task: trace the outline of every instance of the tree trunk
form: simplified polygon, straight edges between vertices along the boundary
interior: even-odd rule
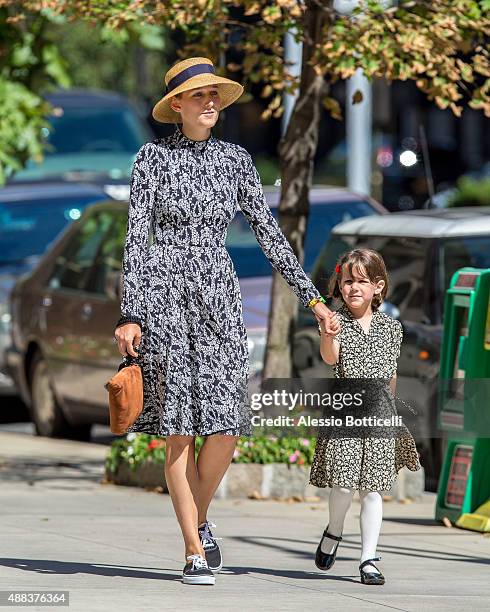
[[[278,222],[284,234],[290,243],[301,265],[304,261],[304,240],[309,211],[309,192],[312,180],[314,165],[314,158],[317,147],[321,112],[321,100],[328,92],[328,87],[323,77],[318,75],[308,63],[317,45],[322,42],[322,31],[331,13],[325,9],[325,4],[308,1],[304,17],[304,35],[300,91],[291,115],[287,130],[278,147],[281,171],[281,194],[279,208]],[[268,324],[268,333],[263,372],[263,380],[270,378],[286,378],[292,375],[291,344],[298,313],[298,299],[278,272],[274,270]]]

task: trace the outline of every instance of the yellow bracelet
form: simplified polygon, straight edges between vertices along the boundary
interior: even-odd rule
[[[313,307],[319,302],[325,303],[326,302],[324,298],[321,296],[318,298],[312,298],[308,304],[308,307]]]

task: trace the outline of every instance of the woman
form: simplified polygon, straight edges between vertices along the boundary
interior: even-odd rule
[[[132,174],[128,223],[123,262],[123,288],[121,298],[121,316],[116,327],[115,335],[121,355],[140,356],[144,381],[144,408],[129,432],[144,432],[166,437],[166,481],[184,541],[186,562],[182,581],[187,584],[215,584],[214,573],[222,567],[221,552],[211,531],[207,516],[208,507],[219,484],[231,461],[238,437],[251,435],[250,410],[248,400],[248,351],[238,279],[225,245],[227,228],[240,206],[267,258],[287,281],[303,304],[312,308],[317,319],[329,319],[330,313],[316,288],[301,267],[266,203],[259,177],[249,153],[242,147],[216,138],[211,131],[221,111],[240,97],[244,89],[239,83],[216,75],[211,59],[197,57],[178,62],[165,74],[166,94],[153,108],[153,116],[157,121],[179,124],[171,136],[157,139],[144,145],[137,154]],[[195,463],[195,444],[197,435],[207,436]],[[156,239],[148,250],[147,242],[149,228]]]

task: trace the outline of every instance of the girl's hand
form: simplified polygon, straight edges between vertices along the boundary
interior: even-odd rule
[[[322,333],[328,336],[333,337],[337,336],[340,332],[341,327],[339,319],[337,313],[333,312],[329,320],[321,320],[319,324]]]
[[[133,347],[139,345],[142,337],[140,326],[135,323],[127,323],[118,327],[117,327],[114,334],[117,341],[120,353],[124,356],[128,354],[134,357],[138,357],[138,353],[135,352]]]

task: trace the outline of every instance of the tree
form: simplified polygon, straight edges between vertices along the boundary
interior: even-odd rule
[[[0,185],[4,182],[8,173],[20,169],[31,158],[38,159],[42,157],[43,147],[41,135],[43,128],[48,127],[45,118],[51,108],[39,94],[39,90],[50,85],[67,86],[70,81],[65,69],[65,64],[57,49],[45,36],[45,27],[49,17],[41,12],[23,12],[20,2],[7,2],[0,0]]]
[[[381,77],[389,80],[412,80],[421,91],[440,108],[448,108],[459,116],[465,104],[490,116],[490,60],[485,41],[490,32],[490,0],[401,0],[388,10],[380,0],[365,0],[348,16],[336,14],[332,0],[178,0],[157,3],[144,0],[124,0],[114,3],[109,0],[78,0],[63,5],[70,14],[96,20],[116,29],[134,21],[163,25],[170,30],[179,30],[185,37],[185,43],[179,53],[180,57],[203,54],[213,58],[218,65],[228,51],[238,52],[243,59],[226,64],[228,71],[241,74],[243,83],[265,83],[261,95],[269,101],[262,119],[282,116],[282,93],[300,91],[287,130],[278,147],[282,174],[279,222],[300,261],[304,259],[303,249],[314,154],[317,147],[320,110],[322,104],[337,118],[341,118],[341,110],[337,102],[329,96],[329,84],[351,77],[357,68],[362,68],[368,78]],[[290,343],[298,306],[297,300],[280,276],[274,272],[264,377],[285,377],[291,374]],[[292,30],[303,43],[302,71],[299,79],[292,77],[283,58],[282,42],[285,33]],[[354,94],[352,103],[360,102],[360,95]]]
[[[134,82],[134,77],[139,75],[135,69],[132,75],[126,67],[136,52],[144,49],[148,58],[147,50],[160,50],[164,47],[160,27],[130,22],[117,30],[102,23],[91,23],[78,19],[74,10],[75,3],[36,1],[21,2],[10,0],[0,0],[0,186],[14,172],[21,169],[29,159],[42,161],[45,145],[42,137],[43,129],[50,127],[46,119],[53,108],[42,98],[44,93],[59,87],[82,86],[89,83],[93,86],[106,87],[117,72],[120,90],[137,90],[140,95],[158,93],[153,83]],[[103,61],[112,54],[112,62]]]

